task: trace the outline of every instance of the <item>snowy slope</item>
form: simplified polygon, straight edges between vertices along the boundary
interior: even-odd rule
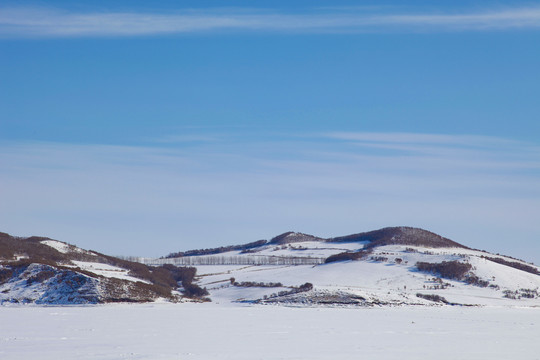
[[[475,250],[422,229],[399,227],[379,230],[336,238],[324,239],[300,233],[288,232],[268,241],[261,240],[250,244],[189,251],[190,256],[138,260],[148,265],[132,262],[81,249],[67,243],[45,238],[19,239],[0,232],[0,302],[71,303],[122,301],[153,301],[166,298],[170,301],[179,301],[181,294],[201,299],[207,295],[201,287],[206,288],[212,301],[222,304],[281,304],[299,306],[314,306],[445,305],[476,305],[540,307],[540,268],[516,259]],[[196,267],[197,277],[192,269],[181,266]],[[162,264],[173,264],[178,267],[167,267]]]
[[[181,301],[183,297],[204,297],[205,292],[192,282],[195,273],[194,269],[167,267],[152,268],[145,265],[124,260],[85,250],[61,241],[39,237],[21,238],[11,236],[5,233],[0,233],[0,304],[20,303],[51,304],[87,304],[113,302],[145,302],[165,299],[169,301]]]
[[[440,296],[450,303],[477,305],[540,306],[540,276],[482,258],[491,254],[465,248],[431,248],[401,245],[377,246],[368,257],[362,260],[313,265],[262,265],[256,266],[236,265],[197,265],[201,286],[205,286],[210,292],[212,299],[217,302],[227,302],[244,301],[301,304],[333,303],[344,304],[349,299],[351,303],[361,305],[386,304],[421,304],[425,305],[442,304],[416,296],[417,294]],[[275,254],[279,256],[328,256],[347,250],[353,252],[362,248],[365,244],[351,243],[339,243],[339,250],[333,247],[335,244],[307,242],[297,242],[292,245],[305,250],[294,250],[288,246],[277,248],[268,246],[255,253],[244,254],[244,256]],[[461,280],[442,278],[437,274],[422,272],[416,266],[417,262],[440,263],[444,261],[468,263],[472,266],[470,274],[485,282],[482,286],[469,284]],[[280,292],[287,291],[309,282],[314,286],[311,291],[279,297],[268,298]],[[237,283],[281,283],[283,287],[235,286],[231,278]],[[515,259],[497,256],[509,262],[517,262]]]

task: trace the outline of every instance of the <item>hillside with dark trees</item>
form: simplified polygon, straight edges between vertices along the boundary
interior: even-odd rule
[[[436,248],[446,247],[467,248],[467,247],[451,240],[429,231],[417,228],[409,227],[388,227],[383,229],[327,239],[328,242],[367,242],[367,248],[389,245],[403,245],[418,246]]]
[[[173,291],[180,291],[184,296],[192,298],[202,298],[209,294],[193,282],[196,274],[196,267],[180,267],[168,264],[157,267],[145,265],[141,263],[129,261],[95,252],[86,251],[65,243],[67,251],[62,253],[53,247],[40,243],[45,240],[53,240],[45,237],[15,237],[5,233],[0,233],[0,285],[11,282],[15,283],[24,279],[26,285],[49,282],[58,283],[74,286],[63,286],[63,291],[73,291],[72,297],[76,298],[82,294],[76,293],[83,288],[97,284],[106,290],[103,297],[92,302],[137,301],[152,301],[160,297],[174,299]],[[128,275],[141,280],[136,282],[101,276],[88,270],[77,267],[72,261],[82,261],[92,263],[105,264],[125,269]]]
[[[233,245],[214,248],[190,250],[171,253],[163,258],[172,258],[207,255],[212,255],[232,251],[255,252],[259,247],[281,245],[310,241],[338,243],[355,242],[366,242],[366,249],[389,245],[402,245],[419,246],[435,248],[449,247],[464,248],[469,248],[465,246],[429,231],[417,228],[407,227],[389,227],[378,230],[338,237],[328,238],[322,238],[307,234],[289,231],[279,235],[269,240],[262,240],[240,245]],[[347,257],[353,258],[359,256],[348,253],[340,256],[343,258]],[[337,261],[332,258],[330,262]]]

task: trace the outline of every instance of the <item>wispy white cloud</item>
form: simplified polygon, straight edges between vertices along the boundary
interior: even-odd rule
[[[0,8],[0,37],[95,37],[114,36],[112,37],[228,31],[252,32],[256,31],[275,32],[306,32],[310,33],[331,32],[421,31],[478,31],[516,29],[540,29],[540,7],[528,7],[454,13],[393,13],[387,8],[331,9],[315,9],[311,11],[290,13],[275,11],[256,11],[249,9],[208,10],[179,10],[175,13],[113,12],[73,12],[55,9],[33,8]]]
[[[161,143],[171,143],[169,144],[178,143],[189,143],[208,142],[212,142],[219,141],[222,136],[218,135],[208,135],[186,134],[170,134],[161,137],[148,139],[150,142]]]
[[[284,137],[257,142],[223,136],[219,142],[201,142],[189,147],[75,145],[47,143],[5,143],[0,146],[0,175],[1,185],[0,230],[22,235],[43,234],[113,253],[130,252],[155,256],[176,250],[249,241],[272,236],[281,231],[298,230],[325,236],[338,235],[390,225],[408,225],[424,227],[476,247],[503,252],[539,261],[508,249],[519,241],[527,242],[527,248],[540,250],[540,244],[532,246],[533,238],[540,236],[537,215],[540,210],[540,159],[538,147],[501,138],[430,134],[334,133],[329,141],[328,136]],[[371,147],[357,146],[357,142],[396,148],[391,151],[373,151]],[[515,243],[507,242],[510,235]]]
[[[413,158],[435,159],[438,164],[444,165],[457,163],[449,168],[457,168],[494,169],[514,171],[519,170],[540,170],[540,147],[530,143],[521,142],[514,140],[491,136],[405,133],[333,132],[319,135],[324,138],[375,151],[379,150],[389,152],[394,156]]]
[[[441,145],[442,144],[465,145],[473,146],[500,145],[518,144],[518,141],[490,136],[468,135],[423,134],[421,133],[384,133],[362,132],[332,132],[321,135],[330,138],[345,140],[377,142],[382,143],[398,143],[435,144]]]

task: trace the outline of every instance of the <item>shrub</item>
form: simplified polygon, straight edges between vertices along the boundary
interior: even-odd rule
[[[266,297],[268,298],[274,298],[284,296],[291,295],[312,290],[314,285],[308,282],[307,282],[299,286],[293,287],[292,286],[291,290],[284,290],[277,293],[275,293],[269,296]]]
[[[208,295],[209,294],[206,288],[202,288],[195,284],[186,284],[186,286],[184,286],[184,288],[183,292],[186,297],[195,298],[201,298]]]
[[[438,295],[430,294],[425,294],[417,293],[416,296],[420,298],[435,302],[438,302],[446,304],[451,304],[443,297]]]
[[[445,278],[457,280],[463,280],[465,276],[472,268],[471,264],[466,263],[462,263],[458,261],[444,261],[440,263],[417,262],[416,266],[420,271],[438,274],[442,277]]]
[[[308,282],[306,282],[298,287],[298,290],[302,291],[300,292],[305,292],[309,291],[313,289],[313,284]]]
[[[232,282],[233,285],[239,287],[261,287],[265,288],[276,287],[283,287],[282,283],[279,282],[275,283],[269,282],[271,283],[257,282],[252,282],[246,281],[248,282],[239,282],[241,283],[236,282]]]
[[[330,257],[326,258],[325,263],[329,263],[343,261],[355,260],[359,260],[366,257],[372,252],[369,250],[366,251],[362,250],[363,251],[351,252],[345,252],[329,256]]]
[[[477,286],[482,287],[487,287],[489,286],[489,282],[485,280],[480,279],[479,277],[473,274],[470,274],[466,276],[465,281],[466,283]]]
[[[7,282],[12,278],[13,274],[13,270],[8,268],[0,268],[0,285],[5,283]]]

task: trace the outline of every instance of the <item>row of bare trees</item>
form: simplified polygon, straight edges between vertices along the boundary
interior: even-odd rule
[[[139,262],[148,265],[153,265],[155,266],[167,264],[190,266],[203,265],[316,265],[324,263],[325,258],[311,257],[274,256],[265,256],[261,255],[257,256],[252,256],[238,255],[236,256],[192,256],[186,257],[158,259],[135,257],[122,257],[126,260]]]

